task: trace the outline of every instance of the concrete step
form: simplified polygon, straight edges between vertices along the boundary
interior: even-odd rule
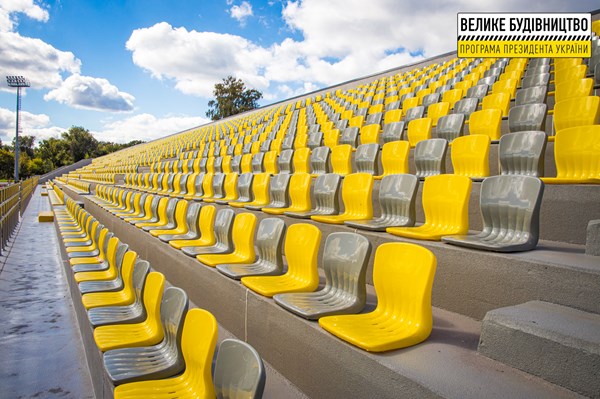
[[[478,352],[484,355],[589,397],[600,398],[600,315],[589,313],[563,306],[541,301],[532,301],[520,305],[498,309],[488,313],[483,321],[481,337]]]

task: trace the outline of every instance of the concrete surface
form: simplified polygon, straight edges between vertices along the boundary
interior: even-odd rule
[[[600,256],[600,220],[593,220],[588,223],[586,241],[586,247],[585,254],[595,256]]]
[[[583,312],[575,309],[540,301],[534,301],[523,304],[495,310],[487,314],[483,322],[479,353],[573,390],[587,396],[596,398],[600,397],[600,315]]]
[[[38,212],[50,210],[48,198],[40,195],[41,187],[38,185],[26,210],[22,221],[4,256],[0,257],[0,363],[0,398],[76,398],[80,399],[94,398],[89,370],[87,366],[80,333],[77,327],[68,287],[61,266],[57,237],[52,223],[37,223]]]

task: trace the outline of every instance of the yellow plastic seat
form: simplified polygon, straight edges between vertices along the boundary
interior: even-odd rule
[[[409,162],[410,146],[408,141],[393,141],[384,144],[382,148],[381,159],[383,170],[382,175],[374,176],[374,180],[380,180],[385,176],[393,174],[405,174],[409,173]]]
[[[317,215],[311,216],[311,219],[320,222],[335,224],[344,224],[345,221],[366,220],[372,219],[373,215],[372,200],[373,176],[367,173],[354,173],[346,176],[342,184],[342,198],[344,205],[344,213],[337,215]]]
[[[231,202],[229,206],[240,208],[247,206],[254,206],[252,207],[260,206],[260,207],[268,205],[270,197],[269,193],[270,175],[266,173],[259,173],[254,175],[252,183],[252,191],[254,200],[250,202],[245,202],[241,203]]]
[[[222,199],[217,199],[216,202],[220,204],[226,203],[230,201],[235,201],[238,197],[237,184],[239,175],[234,172],[230,172],[225,175],[224,186],[225,195]]]
[[[307,212],[311,210],[311,202],[310,193],[311,181],[312,179],[310,174],[306,173],[293,173],[290,179],[289,186],[290,206],[281,208],[262,208],[262,211],[269,214],[278,215],[282,215],[286,212]]]
[[[84,281],[88,281],[111,280],[117,277],[117,272],[118,274],[116,263],[117,249],[120,243],[119,238],[113,237],[109,240],[106,252],[106,258],[108,262],[109,267],[105,270],[99,271],[94,271],[75,273],[74,278],[77,283]]]
[[[399,122],[402,118],[403,113],[401,109],[394,109],[392,110],[386,111],[384,115],[384,125],[394,122]]]
[[[294,150],[293,161],[293,167],[294,173],[310,173],[310,161],[311,149],[307,147],[302,148]]]
[[[463,90],[461,89],[451,89],[453,90],[448,90],[443,93],[442,96],[442,102],[445,102],[449,103],[449,108],[453,110],[455,103],[462,99],[463,95]]]
[[[582,184],[587,183],[600,184],[600,125],[589,125],[587,126],[580,126],[563,129],[558,131],[556,135],[554,147],[554,153],[557,173],[557,177],[542,177],[541,179],[544,183],[551,184]]]
[[[360,144],[372,144],[370,143],[379,144],[379,135],[381,128],[379,124],[368,124],[370,125],[365,125],[360,128],[359,138],[360,140]]]
[[[135,299],[135,294],[133,284],[133,273],[135,262],[136,264],[137,253],[133,251],[128,251],[123,258],[121,270],[121,277],[123,281],[123,287],[121,290],[113,292],[99,292],[87,293],[82,296],[82,303],[86,309],[103,306],[120,306],[132,304]]]
[[[504,80],[500,80],[496,82],[492,86],[492,90],[491,94],[494,94],[502,92],[509,94],[511,99],[515,98],[518,80],[516,79],[506,79]]]
[[[466,136],[461,136],[453,140],[451,148],[451,157],[453,169],[455,175],[466,176],[472,178],[483,178],[489,176],[489,165],[490,137],[486,135],[470,135]]]
[[[441,237],[447,235],[466,234],[469,228],[468,215],[469,201],[472,183],[468,177],[455,175],[444,174],[427,177],[423,186],[422,201],[425,218],[424,224],[416,227],[393,227],[385,229],[388,233],[399,236],[408,238],[439,241]]]
[[[270,175],[276,174],[278,173],[277,160],[278,156],[278,152],[274,150],[265,153],[264,157],[263,162],[265,169],[265,173],[272,174]]]
[[[432,126],[436,127],[439,118],[448,114],[450,109],[450,104],[445,102],[439,102],[430,105],[427,109],[427,117],[432,120]]]
[[[510,104],[510,94],[505,92],[498,92],[500,93],[490,94],[484,97],[482,101],[482,110],[492,109],[496,108],[502,110],[502,117],[507,117],[508,115]]]
[[[197,260],[208,266],[214,267],[219,264],[230,264],[249,263],[254,262],[256,256],[254,246],[254,239],[256,227],[256,216],[251,213],[240,213],[235,217],[232,230],[232,240],[234,248],[233,252],[225,254],[202,254],[196,256]]]
[[[174,228],[170,229],[159,229],[149,230],[150,234],[156,237],[163,234],[186,234],[187,230],[186,216],[189,202],[184,200],[179,200],[176,205],[175,210],[174,218],[176,224]]]
[[[571,63],[572,62],[580,62],[576,65],[572,64],[569,67],[568,64],[558,65],[555,64],[554,81],[555,87],[563,83],[571,81],[585,78],[587,71],[587,66],[581,63],[581,59],[572,59]],[[569,62],[567,61],[561,61],[564,62]]]
[[[264,296],[271,297],[275,294],[293,292],[309,292],[313,291],[318,287],[319,281],[319,277],[317,267],[317,258],[321,237],[321,231],[316,226],[304,223],[298,223],[290,226],[287,230],[285,241],[285,247],[284,251],[287,262],[287,271],[284,275],[278,276],[262,276],[242,277],[241,282],[248,288]]]
[[[141,222],[146,221],[151,219],[152,215],[152,205],[154,198],[154,194],[148,194],[146,198],[143,206],[144,216],[140,216],[141,212],[124,218],[123,220],[127,222]]]
[[[216,240],[213,229],[216,212],[216,208],[211,205],[206,205],[201,208],[198,220],[198,230],[200,233],[200,238],[189,240],[172,240],[168,243],[175,248],[180,249],[187,246],[211,246],[215,244]]]
[[[591,96],[593,93],[594,84],[594,80],[590,78],[586,79],[575,79],[564,82],[556,85],[555,94],[555,103],[558,103],[562,101],[567,100],[571,98]]]
[[[104,228],[100,231],[97,245],[99,250],[98,256],[86,257],[74,257],[69,259],[70,266],[74,266],[82,264],[98,264],[103,263],[106,259],[106,255],[104,252],[105,241],[107,240],[107,235],[110,231],[106,228]]]
[[[156,272],[152,272],[147,275],[143,296],[143,303],[146,310],[146,318],[142,323],[107,325],[96,327],[93,334],[97,346],[103,352],[114,349],[129,347],[148,346],[157,344],[163,340],[164,333],[160,319],[160,307],[163,294],[165,279],[161,273]]]
[[[408,124],[407,134],[407,138],[411,148],[415,147],[419,141],[427,140],[431,138],[431,134],[432,122],[431,118],[421,118],[410,121]]]
[[[587,96],[585,97],[576,97],[556,103],[554,109],[554,124],[556,132],[567,128],[581,126],[593,125],[598,124],[600,115],[600,97],[596,96]],[[554,136],[549,136],[548,141],[554,141]]]
[[[157,212],[156,210],[156,215],[152,215],[147,221],[143,221],[135,223],[135,226],[139,228],[155,226],[160,226],[167,223],[167,205],[170,199],[166,197],[161,197],[158,203]],[[154,222],[150,221],[153,216],[157,216],[158,220]]]
[[[403,113],[405,113],[410,109],[418,106],[419,104],[419,99],[416,97],[406,98],[402,103],[402,109]]]
[[[349,144],[345,144],[341,145],[338,145],[332,148],[331,154],[330,158],[333,171],[333,173],[338,174],[344,176],[352,173],[352,146]]]
[[[215,389],[212,381],[211,366],[217,341],[218,327],[215,317],[206,310],[195,308],[187,312],[182,332],[181,348],[185,364],[185,371],[176,377],[164,379],[133,382],[117,386],[114,391],[114,399],[139,399],[154,398],[158,399],[179,398],[215,398]]]
[[[319,325],[327,331],[351,344],[370,352],[381,352],[413,346],[426,340],[432,332],[432,307],[431,302],[432,288],[437,262],[432,252],[419,245],[407,243],[384,243],[378,247],[374,259],[373,274],[374,286],[377,296],[377,305],[374,311],[363,314],[328,316],[319,319]]]
[[[340,133],[339,129],[332,129],[324,132],[323,141],[325,146],[330,147],[328,148],[333,148],[338,145],[339,137],[340,137]]]
[[[242,157],[240,164],[240,172],[243,173],[247,173],[252,172],[252,164],[251,166],[252,158],[253,154],[249,153],[251,154],[244,154]]]
[[[469,120],[469,133],[475,135],[483,134],[489,136],[492,141],[499,141],[501,134],[501,129],[502,111],[496,108],[476,111],[471,114]]]

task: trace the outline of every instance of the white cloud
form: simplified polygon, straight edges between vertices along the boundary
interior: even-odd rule
[[[197,116],[167,116],[162,118],[158,118],[153,115],[145,113],[136,115],[120,120],[105,123],[104,127],[100,130],[92,132],[97,140],[121,143],[126,143],[135,140],[141,140],[148,141],[164,137],[168,135],[210,122],[208,119]]]
[[[53,127],[49,116],[45,114],[33,114],[26,111],[21,111],[20,118],[21,134],[36,137],[36,144],[43,140],[52,137],[58,138],[62,132],[68,130],[54,125]],[[4,144],[10,144],[14,138],[16,121],[15,112],[4,108],[0,108],[0,138]]]
[[[232,18],[236,19],[240,24],[241,26],[245,26],[246,20],[249,17],[253,15],[252,5],[246,1],[242,1],[241,5],[234,5],[230,8],[229,12]]]
[[[53,100],[76,108],[102,111],[125,112],[133,110],[133,102],[135,98],[130,94],[120,91],[106,79],[83,76],[75,74],[70,76],[57,88],[51,91],[44,96],[45,101]]]
[[[39,39],[22,36],[14,32],[0,32],[0,72],[7,75],[22,75],[29,79],[33,89],[56,88],[62,83],[61,73],[78,73],[82,64],[72,53],[59,50]],[[0,79],[0,89],[7,90],[6,80]]]
[[[17,18],[14,14],[22,13],[32,19],[44,22],[48,20],[49,16],[47,11],[37,4],[32,0],[3,0],[0,4],[0,31],[6,32],[11,31],[15,28],[18,22]]]

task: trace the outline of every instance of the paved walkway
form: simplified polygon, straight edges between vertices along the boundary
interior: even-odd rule
[[[0,258],[0,398],[70,398],[85,399],[94,397],[82,341],[60,257],[56,233],[52,223],[38,223],[37,216],[39,211],[50,209],[47,197],[41,197],[38,185],[27,208],[17,232]]]

